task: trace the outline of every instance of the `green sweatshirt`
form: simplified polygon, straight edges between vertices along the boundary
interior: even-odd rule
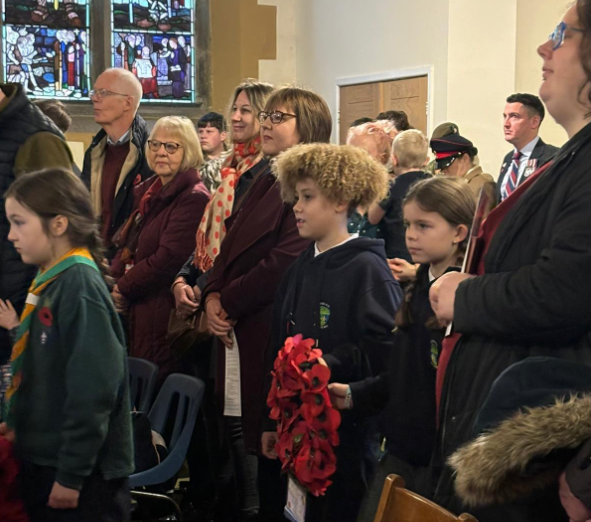
[[[79,264],[69,268],[45,289],[33,314],[27,347],[23,357],[23,380],[15,400],[15,430],[17,449],[20,458],[27,462],[57,468],[56,480],[65,487],[81,490],[85,477],[97,472],[106,480],[128,476],[133,470],[133,455],[129,391],[124,334],[106,285],[98,271],[88,266]]]

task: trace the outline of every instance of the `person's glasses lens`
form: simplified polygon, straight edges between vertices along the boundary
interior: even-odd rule
[[[283,113],[279,111],[275,111],[270,115],[271,117],[271,122],[274,124],[280,124],[283,118]]]
[[[177,144],[173,143],[164,143],[166,152],[170,154],[174,154],[178,149],[179,147]]]

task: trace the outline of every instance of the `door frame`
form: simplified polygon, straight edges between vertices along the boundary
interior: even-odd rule
[[[334,114],[336,114],[336,125],[333,131],[336,136],[336,142],[338,142],[339,131],[340,127],[340,87],[362,84],[407,79],[423,76],[427,76],[428,87],[427,100],[427,136],[431,135],[433,127],[434,82],[434,65],[424,66],[409,68],[398,69],[380,73],[350,77],[335,78],[336,86],[336,105]]]

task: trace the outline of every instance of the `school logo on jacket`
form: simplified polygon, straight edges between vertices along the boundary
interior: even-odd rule
[[[437,343],[435,340],[431,340],[430,345],[431,365],[432,363],[433,368],[437,369],[438,367],[439,353],[439,348]]]
[[[320,328],[323,329],[328,328],[328,324],[330,317],[330,304],[320,302]]]

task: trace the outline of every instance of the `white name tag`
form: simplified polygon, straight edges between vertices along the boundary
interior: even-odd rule
[[[241,417],[241,393],[240,364],[239,349],[235,333],[232,329],[231,333],[233,341],[232,349],[225,347],[225,383],[224,406],[224,416]]]
[[[292,522],[305,522],[306,508],[306,498],[307,494],[305,489],[290,476],[288,479],[288,489],[287,500],[284,512],[285,517]]]
[[[27,296],[26,300],[26,304],[31,304],[29,305],[37,306],[38,302],[39,302],[40,296],[35,295],[31,293],[30,292]]]

